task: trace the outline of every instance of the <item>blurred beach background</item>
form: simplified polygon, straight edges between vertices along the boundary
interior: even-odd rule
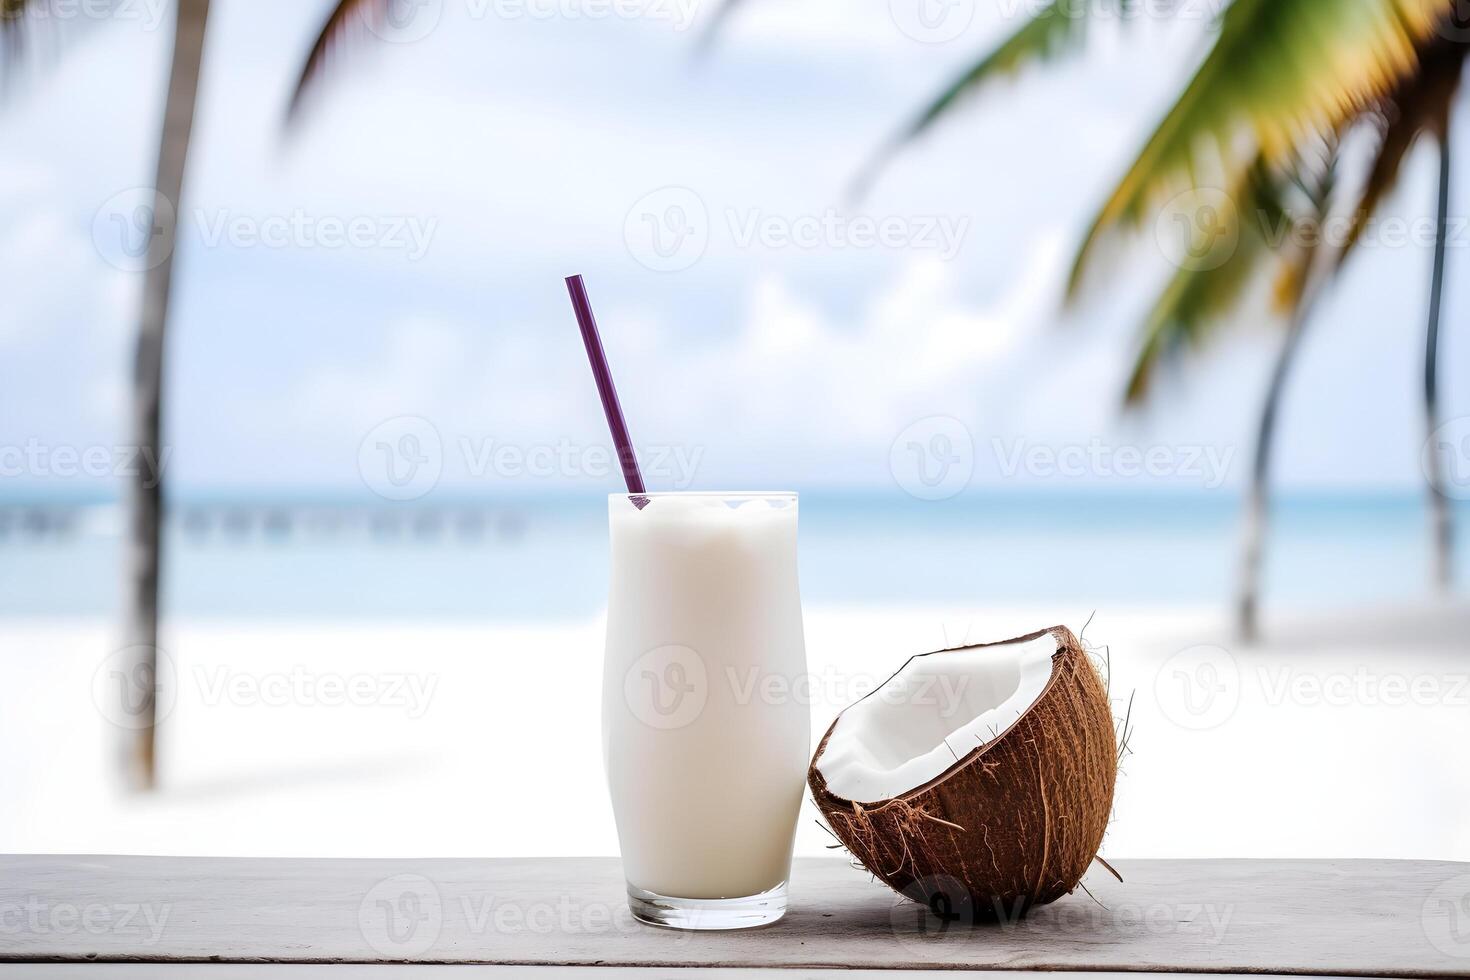
[[[562,277],[585,274],[649,483],[655,489],[787,489],[801,492],[801,559],[816,732],[912,653],[1066,624],[1095,644],[1134,730],[1106,855],[1470,858],[1470,779],[1456,762],[1470,733],[1470,615],[1462,573],[1470,534],[1470,297],[1464,290],[1465,205],[1451,201],[1438,437],[1426,440],[1419,392],[1432,235],[1368,240],[1316,309],[1284,396],[1276,445],[1258,642],[1238,639],[1231,609],[1257,417],[1284,328],[1262,305],[1162,367],[1144,404],[1122,407],[1142,314],[1173,266],[1164,222],[1109,246],[1102,283],[1064,308],[1069,257],[1095,211],[1209,46],[1210,13],[1100,25],[1082,54],[1004,84],[904,149],[859,199],[850,182],[901,122],[1017,24],[1027,5],[994,0],[748,0],[710,37],[717,2],[415,2],[386,35],[358,46],[287,130],[282,116],[329,2],[213,0],[188,183],[179,216],[167,361],[158,788],[129,793],[120,781],[107,677],[124,639],[130,371],[143,264],[131,237],[153,176],[173,13],[163,0],[127,0],[105,15],[56,16],[10,73],[0,123],[0,610],[0,851],[336,855],[555,855],[617,852],[599,759],[600,632],[607,577],[606,495],[620,486]],[[1459,565],[1448,590],[1435,586],[1424,460],[1443,449]],[[1383,212],[1413,230],[1434,216],[1437,153],[1427,141],[1412,152]],[[804,813],[798,851],[820,854],[831,839]]]

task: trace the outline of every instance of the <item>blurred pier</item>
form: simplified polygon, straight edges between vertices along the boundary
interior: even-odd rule
[[[170,529],[181,533],[192,545],[239,545],[255,543],[329,543],[335,540],[364,540],[462,544],[466,546],[515,543],[526,535],[531,520],[528,509],[507,503],[460,503],[434,506],[252,503],[242,502],[183,503],[172,507],[167,519]],[[0,502],[0,544],[33,544],[92,536],[114,536],[120,534],[126,513],[119,503]]]

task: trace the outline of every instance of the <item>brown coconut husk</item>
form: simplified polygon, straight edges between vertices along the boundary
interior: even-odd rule
[[[1072,892],[1096,857],[1110,817],[1118,759],[1114,721],[1106,686],[1094,664],[1070,629],[1058,626],[1003,643],[1025,642],[1052,633],[1058,640],[1051,678],[1036,702],[1003,733],[962,757],[939,777],[895,799],[864,805],[829,793],[818,766],[837,722],[823,735],[807,777],[814,799],[836,836],[868,870],[895,890],[919,902],[982,920],[1013,918]],[[1005,644],[984,644],[953,649],[972,650]]]

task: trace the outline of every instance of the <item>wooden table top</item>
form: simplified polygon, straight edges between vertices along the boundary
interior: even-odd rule
[[[1391,977],[1470,976],[1470,864],[1401,861],[1149,860],[1115,862],[1126,882],[1095,872],[1080,891],[1017,922],[988,925],[940,922],[838,859],[798,859],[793,873],[790,913],[774,926],[742,932],[688,933],[641,926],[628,915],[616,859],[333,860],[148,857],[0,856],[0,962],[448,963],[552,966],[890,969],[954,969],[1296,974]]]

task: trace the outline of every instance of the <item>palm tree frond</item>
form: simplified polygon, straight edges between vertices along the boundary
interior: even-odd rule
[[[0,49],[7,67],[22,53],[29,16],[34,8],[40,4],[43,0],[0,0]]]
[[[1161,361],[1185,348],[1200,345],[1227,314],[1238,307],[1245,293],[1274,262],[1276,269],[1272,304],[1287,314],[1301,301],[1315,246],[1287,247],[1297,220],[1320,222],[1329,205],[1335,155],[1329,154],[1325,161],[1306,159],[1287,171],[1272,167],[1259,155],[1236,182],[1229,197],[1244,205],[1221,216],[1228,224],[1211,230],[1213,234],[1228,233],[1229,256],[1222,262],[1207,260],[1197,264],[1187,262],[1171,277],[1145,320],[1143,338],[1125,392],[1125,402],[1135,405],[1145,398]]]
[[[1416,48],[1432,35],[1451,0],[1234,0],[1221,15],[1217,40],[1193,78],[1099,212],[1077,256],[1069,286],[1069,296],[1077,295],[1085,268],[1106,231],[1121,225],[1137,225],[1161,198],[1191,181],[1199,170],[1212,169],[1232,183],[1258,155],[1267,165],[1284,166],[1311,135],[1336,131],[1345,121],[1371,107],[1416,67]]]
[[[322,83],[329,70],[329,64],[345,44],[361,40],[369,26],[380,32],[388,20],[396,0],[338,0],[321,29],[309,53],[293,91],[287,112],[288,124],[298,117],[308,95]]]
[[[1382,201],[1397,184],[1403,161],[1421,136],[1428,134],[1444,139],[1447,135],[1450,110],[1459,87],[1470,45],[1438,38],[1422,50],[1419,57],[1419,70],[1403,79],[1375,110],[1381,130],[1374,161],[1355,208],[1350,217],[1352,223],[1347,243],[1338,259],[1340,265],[1361,240],[1368,224]]]
[[[18,19],[23,16],[27,7],[31,5],[31,0],[0,0],[0,29],[7,29],[13,27]]]
[[[1143,329],[1143,338],[1125,392],[1125,401],[1130,404],[1140,403],[1147,394],[1158,366],[1163,360],[1191,343],[1198,343],[1213,322],[1238,303],[1248,284],[1254,280],[1267,257],[1263,238],[1252,233],[1253,223],[1249,220],[1241,221],[1239,213],[1232,211],[1227,218],[1228,224],[1217,229],[1234,240],[1233,252],[1222,264],[1184,265],[1172,275],[1147,316]],[[1248,178],[1240,183],[1245,184],[1255,178]]]
[[[988,83],[1017,75],[1033,64],[1041,64],[1076,49],[1086,37],[1088,5],[1071,3],[1066,0],[1050,0],[1038,13],[940,93],[906,128],[901,139],[914,139],[967,97],[975,96]]]
[[[990,83],[1015,76],[1032,65],[1045,63],[1080,47],[1086,36],[1088,14],[1093,5],[1072,0],[1047,0],[1045,6],[947,87],[914,118],[880,148],[860,172],[854,183],[856,196],[860,196],[892,155],[905,144],[919,137],[940,119],[946,117],[962,102],[977,95]],[[1105,0],[1121,11],[1130,8],[1135,0]]]

